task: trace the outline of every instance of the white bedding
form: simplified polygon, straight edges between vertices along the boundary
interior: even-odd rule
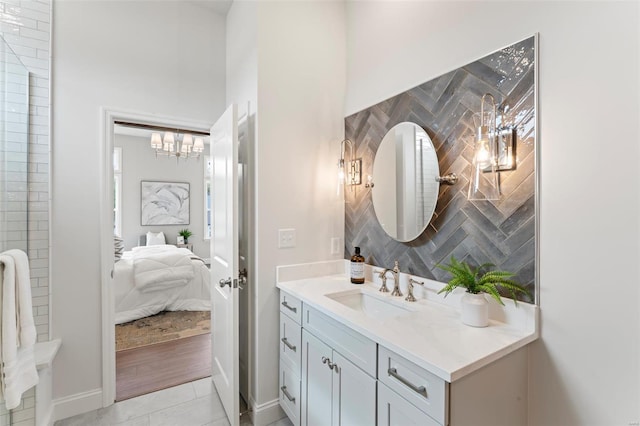
[[[170,245],[136,247],[131,251],[124,252],[122,259],[114,264],[115,323],[119,324],[159,313],[164,310],[175,311],[183,310],[190,311],[202,311],[211,309],[210,292],[210,272],[203,260],[188,250]]]

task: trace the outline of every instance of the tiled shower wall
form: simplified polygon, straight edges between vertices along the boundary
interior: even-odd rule
[[[50,27],[51,21],[50,0],[0,0],[0,33],[30,73],[29,88],[29,111],[28,204],[28,254],[30,259],[32,292],[35,320],[39,341],[49,340],[49,198],[49,154],[50,150],[49,137],[49,107]],[[35,424],[35,398],[33,388],[25,396],[20,407],[9,412],[0,404],[0,425],[30,426]]]
[[[350,257],[354,246],[360,246],[369,264],[390,268],[399,259],[401,271],[444,282],[448,280],[448,274],[435,266],[446,261],[452,256],[475,265],[490,263],[516,274],[515,279],[527,286],[532,298],[524,297],[527,301],[535,300],[535,115],[534,38],[531,37],[350,116],[345,119],[345,136],[355,143],[356,158],[362,158],[364,175],[371,174],[376,151],[386,132],[398,123],[406,121],[414,122],[423,127],[432,139],[437,155],[441,175],[452,172],[458,174],[459,182],[452,186],[441,185],[434,216],[426,230],[416,240],[406,243],[397,242],[387,235],[376,219],[370,190],[359,184],[353,192],[345,190],[345,257]],[[491,92],[502,110],[505,124],[515,126],[517,133],[517,169],[500,174],[502,196],[499,201],[470,201],[466,198],[471,170],[476,124],[482,96]]]

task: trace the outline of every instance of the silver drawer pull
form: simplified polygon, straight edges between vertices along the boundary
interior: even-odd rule
[[[406,379],[399,375],[398,376],[397,369],[395,368],[389,368],[388,370],[388,374],[396,379],[417,393],[418,393],[426,397],[427,397],[427,394],[425,386],[419,386],[419,387],[413,384]]]
[[[295,398],[291,396],[288,392],[286,388],[286,386],[282,386],[281,389],[281,390],[286,397],[292,402],[295,403]]]
[[[287,302],[288,301],[284,301],[280,304],[295,313],[297,312],[297,308],[295,307],[290,306]]]
[[[281,339],[281,341],[291,350],[295,352],[296,350],[296,346],[292,345],[289,343],[287,337]]]

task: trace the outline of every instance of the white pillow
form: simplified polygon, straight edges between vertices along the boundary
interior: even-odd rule
[[[147,232],[146,237],[146,245],[148,246],[159,245],[165,245],[166,243],[165,236],[163,232],[154,233],[152,232]]]

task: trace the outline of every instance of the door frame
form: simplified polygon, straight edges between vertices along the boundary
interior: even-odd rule
[[[115,350],[115,312],[111,273],[114,265],[113,250],[113,225],[112,221],[113,201],[113,169],[114,127],[115,121],[125,121],[143,124],[167,127],[186,128],[208,132],[212,123],[145,113],[115,108],[102,107],[100,111],[101,130],[100,135],[100,141],[103,148],[100,153],[100,226],[101,271],[102,343],[102,407],[108,407],[114,403],[116,392]]]

